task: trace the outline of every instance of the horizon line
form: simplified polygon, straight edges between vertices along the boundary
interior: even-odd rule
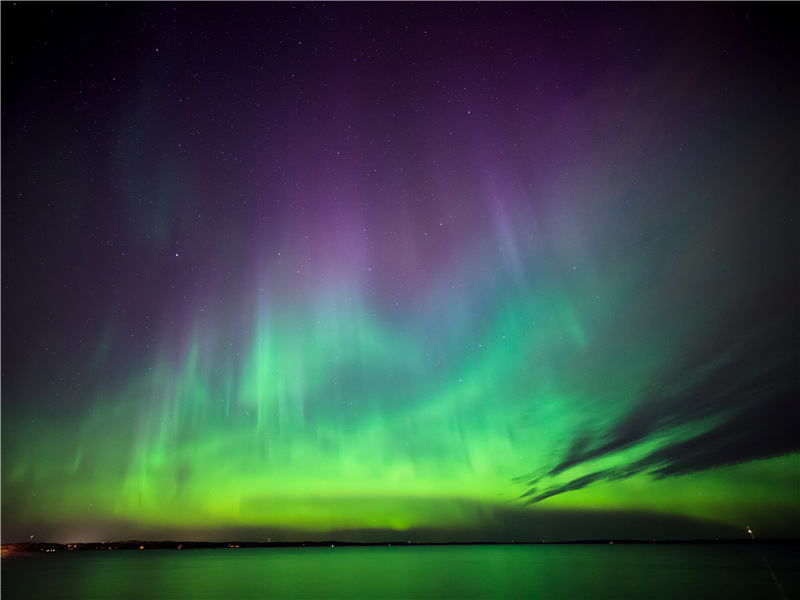
[[[800,543],[799,538],[758,538],[743,537],[735,538],[642,539],[638,538],[596,538],[561,540],[532,540],[486,541],[425,541],[403,540],[369,541],[321,540],[289,541],[247,541],[239,540],[215,541],[175,540],[140,540],[136,539],[109,541],[79,542],[57,542],[35,541],[5,542],[1,544],[4,549],[37,549],[90,550],[163,549],[186,549],[298,547],[353,546],[371,547],[380,546],[453,546],[488,545],[524,545],[613,544],[715,544],[768,543]]]

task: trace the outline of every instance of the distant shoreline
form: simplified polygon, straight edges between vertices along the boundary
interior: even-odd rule
[[[2,544],[2,557],[14,552],[47,552],[129,550],[178,550],[258,548],[378,547],[399,546],[467,546],[540,545],[578,545],[651,544],[666,545],[689,544],[724,545],[800,545],[800,540],[779,538],[753,539],[732,539],[649,540],[622,539],[618,540],[592,540],[517,542],[428,542],[398,541],[376,542],[320,541],[286,542],[249,542],[239,541],[217,542],[177,541],[150,541],[134,540],[111,542],[70,543],[26,542]]]

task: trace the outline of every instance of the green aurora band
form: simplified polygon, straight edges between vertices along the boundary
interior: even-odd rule
[[[250,530],[266,539],[274,531],[291,531],[295,537],[322,537],[348,530],[389,530],[402,537],[405,530],[469,530],[477,523],[491,531],[493,511],[525,505],[525,473],[548,473],[569,450],[570,441],[586,430],[604,431],[635,408],[665,364],[673,364],[681,354],[682,330],[660,331],[659,346],[631,335],[614,347],[627,290],[617,288],[607,302],[586,294],[582,303],[569,302],[570,293],[556,286],[524,285],[511,280],[486,300],[483,323],[458,294],[432,293],[441,305],[422,307],[414,319],[386,318],[345,285],[304,304],[299,300],[282,305],[259,304],[252,317],[253,336],[241,351],[222,352],[217,316],[193,326],[177,352],[167,343],[158,361],[141,367],[123,388],[102,391],[71,427],[58,420],[38,422],[3,435],[13,454],[4,469],[4,499],[17,509],[19,519],[54,523],[140,522],[157,531],[194,532],[207,523],[221,530]],[[799,484],[796,455],[656,480],[646,470],[559,494],[532,508],[611,511],[647,511],[720,521],[730,526],[711,530],[725,534],[751,522],[780,527],[763,514],[766,507],[776,515],[791,515],[793,491]],[[553,488],[609,467],[631,465],[674,441],[700,437],[724,420],[725,414],[712,414],[685,423],[660,426],[630,445],[547,476],[543,484]],[[444,333],[432,339],[427,333],[435,326]],[[74,529],[70,540],[89,535]],[[455,288],[481,285],[466,281]]]

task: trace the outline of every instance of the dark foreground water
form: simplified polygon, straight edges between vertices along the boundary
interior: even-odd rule
[[[588,598],[775,599],[800,598],[800,550],[797,546],[677,545],[615,545],[464,546],[426,547],[420,546],[183,550],[128,550],[16,554],[2,559],[2,599],[68,598],[83,599],[201,599],[386,598],[464,599],[479,598],[572,599]]]

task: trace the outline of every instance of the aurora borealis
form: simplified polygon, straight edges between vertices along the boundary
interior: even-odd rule
[[[343,3],[2,3],[2,539],[76,542],[109,539],[242,539],[463,540],[745,537],[747,525],[764,537],[800,537],[800,266],[797,42],[787,7],[775,4]]]

